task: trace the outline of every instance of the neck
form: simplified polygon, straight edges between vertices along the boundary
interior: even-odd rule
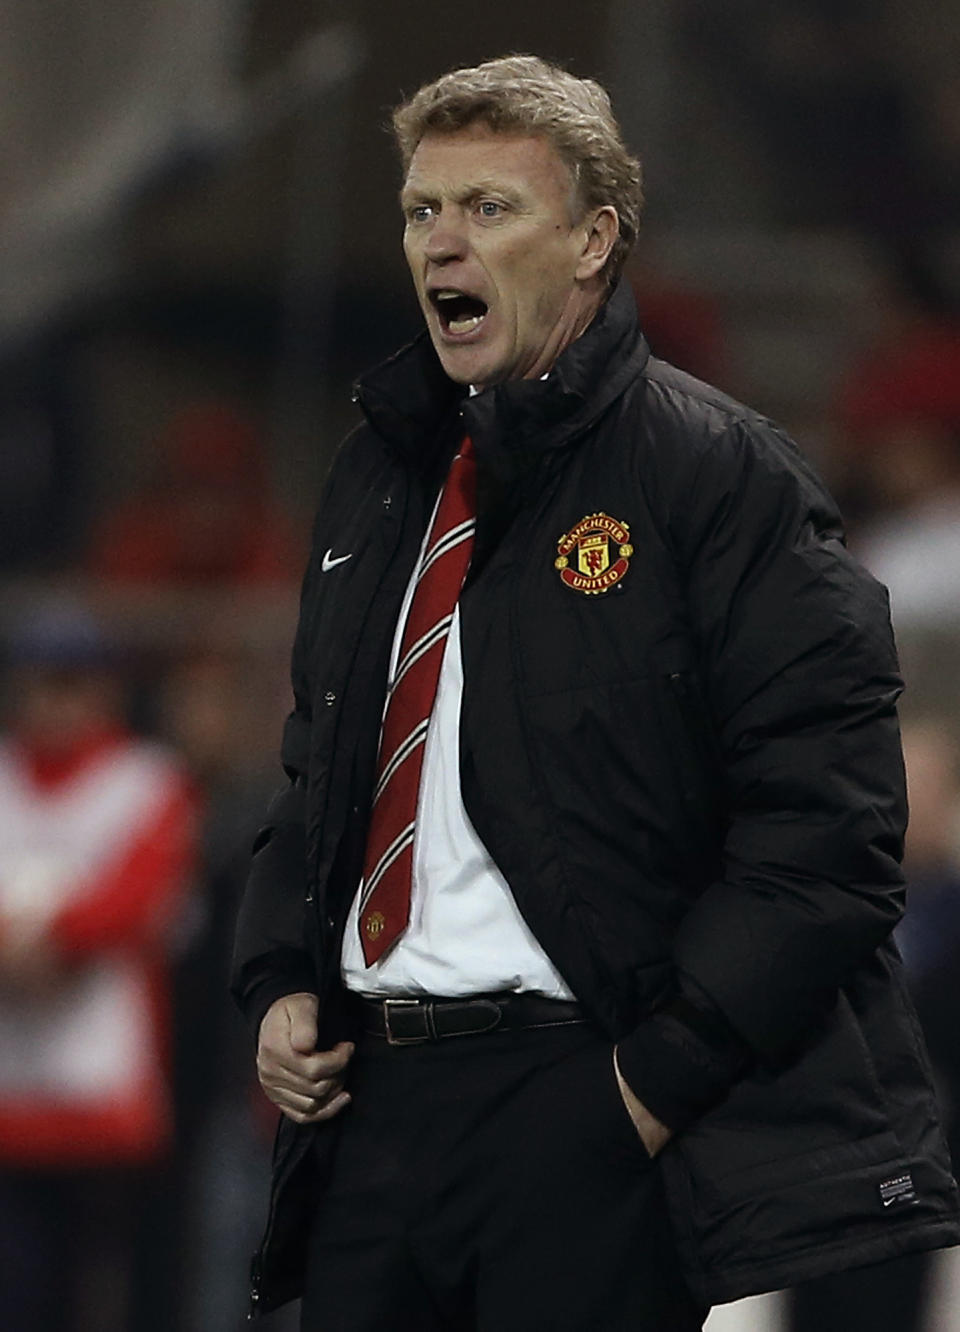
[[[560,315],[548,340],[530,369],[523,374],[522,378],[529,379],[542,378],[547,375],[561,354],[587,330],[602,305],[603,291],[595,286],[588,288],[575,288]]]

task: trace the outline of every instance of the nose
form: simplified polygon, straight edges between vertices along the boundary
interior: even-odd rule
[[[461,210],[445,203],[436,218],[427,238],[424,253],[426,258],[435,263],[443,263],[461,259],[465,256],[467,248],[467,239],[464,221]]]

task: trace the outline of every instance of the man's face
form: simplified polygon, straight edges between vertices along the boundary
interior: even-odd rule
[[[590,219],[578,219],[573,183],[568,169],[547,138],[495,132],[479,122],[452,133],[427,133],[415,149],[401,196],[405,221],[404,250],[434,347],[447,374],[455,381],[481,388],[508,379],[540,377],[549,369],[558,355],[589,323],[602,298],[602,280],[598,276],[597,242]]]

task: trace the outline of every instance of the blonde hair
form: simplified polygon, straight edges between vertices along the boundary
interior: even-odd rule
[[[602,272],[610,288],[616,283],[626,258],[637,237],[643,200],[640,162],[627,152],[606,91],[595,81],[578,77],[533,55],[515,55],[452,71],[424,86],[393,112],[393,127],[406,174],[419,140],[428,132],[451,133],[479,120],[495,131],[546,136],[570,170],[581,212],[611,204],[619,217],[619,233]]]

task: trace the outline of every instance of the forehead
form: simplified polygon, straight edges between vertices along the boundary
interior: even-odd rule
[[[430,131],[422,137],[412,157],[402,191],[403,196],[427,191],[454,192],[496,185],[522,192],[551,195],[567,200],[573,187],[572,175],[548,137],[518,132],[494,131],[480,121],[463,129],[449,132]]]

